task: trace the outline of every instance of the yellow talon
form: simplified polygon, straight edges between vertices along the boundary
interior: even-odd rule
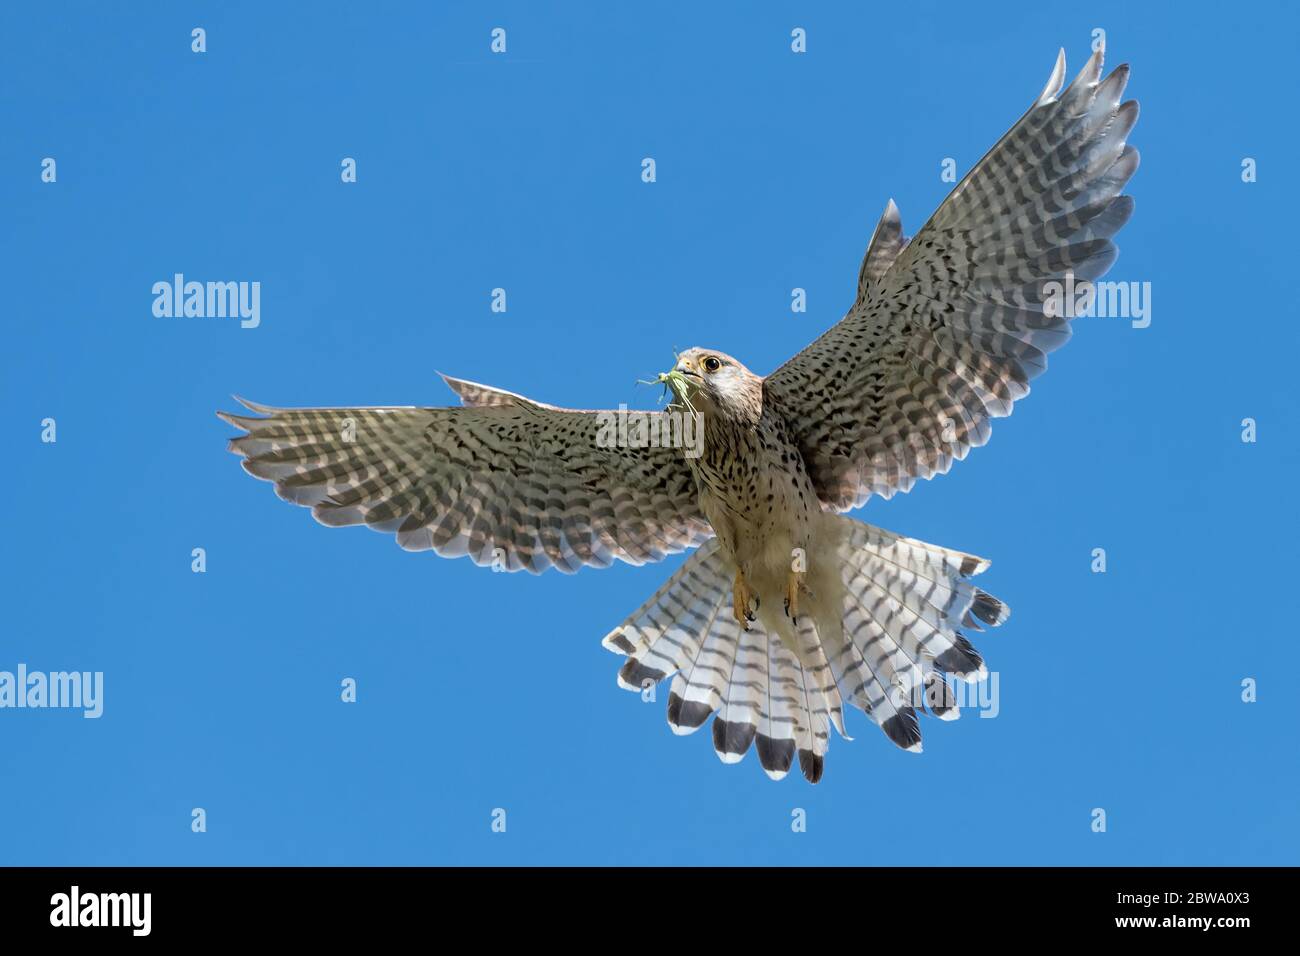
[[[803,582],[804,573],[791,570],[788,575],[785,591],[785,606],[787,615],[793,620],[798,616],[798,596],[801,591],[808,591]]]
[[[752,599],[752,595],[741,571],[737,568],[733,588],[733,614],[737,622],[741,623],[744,628],[748,631],[748,625],[754,618],[748,607]]]

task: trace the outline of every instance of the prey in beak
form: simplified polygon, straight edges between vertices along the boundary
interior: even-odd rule
[[[676,367],[669,371],[659,373],[653,381],[643,382],[643,384],[662,384],[665,388],[665,393],[670,389],[673,394],[675,403],[682,405],[690,414],[696,414],[696,410],[690,399],[694,385],[689,381],[693,374]]]

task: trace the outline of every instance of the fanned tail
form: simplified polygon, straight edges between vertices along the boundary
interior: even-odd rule
[[[735,568],[712,540],[704,545],[648,600],[604,639],[604,647],[628,657],[619,673],[619,685],[636,692],[672,674],[667,707],[668,723],[675,734],[691,734],[716,713],[711,738],[722,762],[737,763],[754,744],[765,771],[776,780],[784,777],[797,757],[803,775],[814,782],[820,779],[832,723],[843,733],[840,698],[825,657],[806,669],[778,639],[770,639],[758,622],[745,631],[732,615],[730,590]],[[816,646],[814,630],[806,624],[810,644]]]
[[[985,559],[900,536],[870,525],[839,518],[846,533],[840,548],[843,595],[842,636],[830,662],[847,699],[874,719],[896,746],[919,753],[922,748],[918,712],[927,712],[946,721],[961,715],[945,675],[974,683],[988,676],[983,659],[959,628],[1000,625],[1010,614],[1005,604],[968,581],[989,566]]]
[[[826,515],[829,537],[836,543],[825,552],[839,566],[838,593],[816,595],[811,613],[801,615],[792,636],[798,655],[758,620],[745,629],[732,616],[731,591],[734,567],[713,539],[700,548],[657,592],[604,639],[604,647],[628,657],[619,673],[619,685],[638,692],[671,676],[667,707],[668,723],[675,734],[691,734],[713,716],[712,739],[722,762],[738,763],[753,745],[764,771],[775,780],[784,777],[797,759],[803,776],[814,783],[821,779],[832,726],[844,737],[843,704],[845,700],[867,713],[897,746],[919,752],[921,741],[918,713],[928,713],[948,721],[960,715],[949,677],[973,683],[988,675],[983,660],[960,629],[999,626],[1010,614],[1005,605],[969,581],[989,565],[981,558],[907,538],[843,517]]]

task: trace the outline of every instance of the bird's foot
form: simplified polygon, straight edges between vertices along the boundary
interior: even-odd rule
[[[797,624],[798,606],[799,593],[812,594],[804,582],[804,572],[791,570],[788,575],[785,590],[784,606],[786,615]]]
[[[749,623],[755,621],[755,613],[758,607],[758,598],[750,591],[742,572],[737,568],[733,589],[733,615],[745,630],[749,630]],[[749,608],[752,602],[753,609]]]

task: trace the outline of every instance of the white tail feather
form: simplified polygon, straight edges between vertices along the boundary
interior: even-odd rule
[[[675,734],[691,734],[713,715],[714,748],[725,763],[738,762],[754,743],[763,769],[774,779],[784,777],[797,759],[803,775],[813,783],[821,778],[832,725],[844,737],[843,699],[867,713],[897,746],[918,752],[922,747],[918,715],[926,712],[949,721],[959,714],[944,674],[979,682],[988,672],[960,628],[999,625],[1009,616],[1007,607],[968,580],[988,567],[985,559],[911,539],[840,516],[826,515],[826,532],[838,545],[830,552],[838,565],[837,594],[813,594],[794,627],[765,613],[745,628],[733,618],[731,596],[734,566],[713,540],[705,544],[648,600],[603,640],[606,647],[628,657],[619,675],[619,685],[638,691],[671,676],[667,718]]]

